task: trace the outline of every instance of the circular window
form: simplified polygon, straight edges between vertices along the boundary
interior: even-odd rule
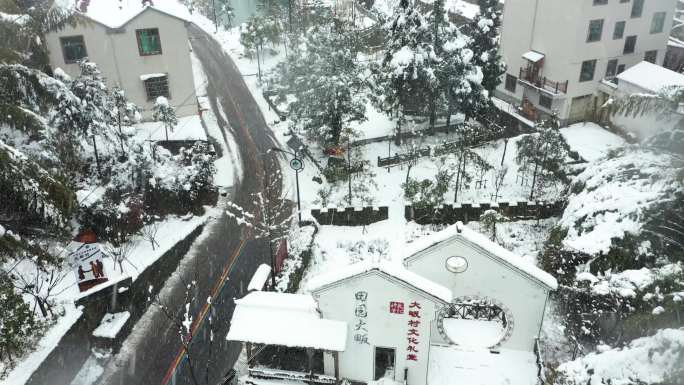
[[[467,270],[468,266],[468,262],[465,258],[458,256],[451,256],[446,261],[446,267],[450,272],[455,273],[461,273]]]
[[[510,337],[513,327],[513,320],[508,310],[501,304],[491,298],[481,297],[461,297],[456,299],[449,305],[442,309],[438,315],[437,322],[437,329],[445,341],[468,348],[492,348],[498,346]]]

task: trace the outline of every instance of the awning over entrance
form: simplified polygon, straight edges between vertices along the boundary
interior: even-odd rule
[[[541,53],[534,51],[528,51],[522,55],[523,58],[528,60],[533,63],[536,63],[544,59],[545,55]]]
[[[249,294],[243,298],[235,301],[236,307],[231,322],[230,328],[226,340],[293,347],[310,348],[329,351],[344,351],[346,347],[347,333],[347,322],[322,319],[318,313],[316,303],[310,295],[305,295],[257,291]]]

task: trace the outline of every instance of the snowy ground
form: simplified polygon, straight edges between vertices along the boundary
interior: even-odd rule
[[[561,133],[571,148],[579,153],[584,160],[591,162],[601,158],[607,155],[609,151],[624,146],[627,142],[617,135],[606,130],[594,123],[589,122],[579,123],[560,129]]]
[[[179,117],[177,126],[172,130],[168,130],[168,140],[184,141],[195,140],[207,141],[207,136],[201,124],[199,115],[189,115],[191,116]],[[135,140],[140,141],[161,141],[166,140],[166,131],[162,122],[144,122],[135,125]]]

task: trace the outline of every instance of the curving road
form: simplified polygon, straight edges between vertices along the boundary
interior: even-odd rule
[[[233,366],[239,352],[239,345],[224,340],[233,310],[233,298],[243,295],[248,282],[259,264],[269,262],[267,242],[254,239],[224,214],[209,223],[201,236],[184,259],[179,269],[167,282],[160,295],[161,301],[178,315],[183,312],[186,282],[197,281],[197,289],[191,311],[195,320],[193,338],[189,354],[198,384],[217,384],[224,373]],[[198,27],[191,24],[189,28],[193,50],[200,61],[209,80],[207,94],[219,124],[224,133],[230,132],[236,140],[243,163],[243,179],[235,185],[230,199],[249,211],[254,212],[252,194],[261,190],[264,172],[276,174],[279,165],[274,155],[265,153],[277,144],[259,108],[248,89],[236,65],[215,40]],[[183,355],[177,329],[169,319],[154,306],[147,310],[123,345],[121,351],[106,366],[98,384],[194,384],[187,355]],[[209,295],[213,297],[211,308],[204,302]],[[219,109],[223,111],[229,121],[224,121]],[[211,343],[210,322],[214,337]],[[215,140],[227,140],[224,136]]]

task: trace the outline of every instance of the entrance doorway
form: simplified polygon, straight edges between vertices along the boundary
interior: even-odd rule
[[[377,380],[381,378],[386,377],[394,378],[395,362],[395,349],[393,348],[375,347],[375,363],[374,380]]]

